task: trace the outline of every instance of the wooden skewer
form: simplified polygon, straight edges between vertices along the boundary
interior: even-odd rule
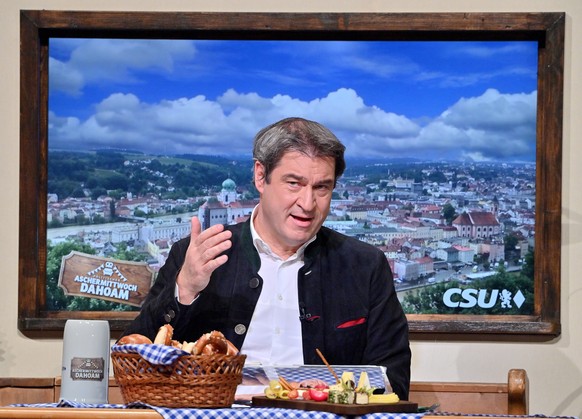
[[[284,377],[280,376],[279,377],[279,381],[283,389],[291,391],[293,388],[292,386]]]
[[[336,379],[336,383],[338,383],[341,381],[337,374],[336,373],[318,348],[316,348],[316,352],[321,359],[335,378]]]

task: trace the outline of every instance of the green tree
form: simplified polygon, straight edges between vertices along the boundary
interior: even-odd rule
[[[110,257],[115,259],[131,261],[147,261],[147,254],[141,253],[134,249],[136,248],[131,248],[124,242],[116,244],[117,248],[116,250]]]
[[[457,217],[457,214],[455,208],[449,203],[448,203],[443,206],[442,213],[443,217],[445,220],[447,225],[451,225],[453,220]]]
[[[515,248],[518,243],[518,239],[515,235],[511,234],[507,234],[504,239],[505,251],[511,251],[515,249]]]
[[[444,293],[449,286],[453,286],[457,283],[444,284],[446,283],[439,283],[422,288],[416,291],[412,291],[406,295],[402,303],[404,311],[409,314],[445,314],[448,308],[442,303],[442,297]]]
[[[529,251],[526,255],[524,259],[524,262],[522,268],[522,275],[526,276],[528,278],[533,281],[534,279],[534,264],[535,260],[534,253],[533,251]]]
[[[47,290],[46,303],[48,310],[62,310],[66,308],[67,304],[67,299],[71,297],[65,297],[63,290],[58,285],[58,281],[63,257],[68,255],[73,251],[77,251],[89,254],[95,254],[94,249],[88,245],[71,241],[68,241],[52,246],[49,242],[47,248],[46,277],[46,286]]]
[[[63,224],[60,220],[56,219],[52,219],[48,224],[48,228],[58,228],[63,226]]]
[[[117,190],[110,190],[107,195],[115,200],[119,200],[122,198],[126,196],[126,192],[124,190],[120,189],[115,189]]]
[[[104,188],[99,186],[94,188],[91,191],[91,196],[93,200],[97,200],[99,197],[103,196],[107,196],[107,190]]]
[[[95,155],[95,166],[99,168],[115,170],[122,168],[125,160],[125,158],[123,154],[117,152],[107,151],[97,151]]]
[[[94,215],[92,221],[93,224],[101,224],[106,222],[107,220],[102,215],[96,214],[98,215]]]
[[[153,159],[148,166],[150,170],[155,171],[163,172],[164,170],[164,165],[161,163],[159,159]]]
[[[105,172],[101,174],[100,184],[104,189],[109,190],[115,190],[115,189],[127,191],[128,189],[128,179],[124,174],[115,172]]]
[[[442,183],[447,182],[447,178],[445,174],[439,170],[432,172],[428,177],[429,182],[433,182]]]
[[[75,198],[85,198],[86,196],[83,188],[82,187],[78,187],[72,192],[71,196]]]

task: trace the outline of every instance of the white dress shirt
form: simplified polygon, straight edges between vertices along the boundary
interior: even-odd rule
[[[314,237],[299,248],[295,254],[285,260],[276,255],[260,237],[253,226],[256,207],[251,216],[251,231],[254,245],[258,252],[261,260],[261,265],[258,273],[263,280],[262,290],[253,314],[241,352],[247,355],[247,363],[259,363],[263,365],[294,365],[303,364],[303,356],[301,326],[299,318],[297,278],[299,269],[304,265],[304,249],[316,238]]]
[[[308,244],[315,240],[315,236],[302,245],[292,256],[285,260],[276,255],[260,237],[254,227],[255,208],[252,213],[250,226],[254,245],[260,255],[261,265],[258,273],[263,280],[263,287],[252,317],[241,352],[247,355],[247,364],[278,365],[300,365],[304,363],[303,356],[301,326],[299,316],[297,279],[299,270],[304,264],[304,251]],[[179,303],[179,289],[176,282],[175,295]],[[194,303],[197,297],[192,302],[180,302],[187,305]]]

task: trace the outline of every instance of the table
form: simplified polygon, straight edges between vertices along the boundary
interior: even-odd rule
[[[62,407],[9,407],[0,407],[0,419],[110,419],[160,419],[163,417],[158,412],[152,409],[146,409],[128,408],[124,409],[116,408],[84,408]],[[416,416],[425,419],[475,419],[484,415],[465,415],[443,414],[427,414]],[[510,416],[496,415],[491,417],[512,419],[521,418],[534,418],[547,417],[542,415],[522,416]],[[392,414],[384,414],[384,418],[405,417]],[[553,416],[550,418],[577,419],[573,417],[563,417]],[[257,417],[253,414],[247,416],[251,418]]]
[[[66,408],[22,407],[0,407],[0,418],[4,418],[51,419],[110,419],[118,418],[123,419],[159,419],[162,417],[157,411],[150,409],[122,409],[100,408]]]
[[[171,417],[153,409],[131,408],[99,408],[53,407],[8,407],[0,407],[0,419],[8,418],[17,419],[109,419],[117,418],[124,419],[160,419],[167,417],[179,419],[196,417],[209,419],[218,418],[246,418],[250,419],[259,418],[306,418],[323,419],[330,418],[339,419],[344,417],[325,412],[303,411],[290,409],[270,408],[209,409],[199,409],[195,411],[200,414],[192,415],[192,410],[180,409],[174,409]],[[388,413],[380,416],[387,419],[436,419],[438,418],[420,414],[398,414]],[[184,415],[179,413],[183,411],[191,412]],[[447,419],[462,419],[462,417],[453,417]],[[442,415],[438,419],[443,419]]]

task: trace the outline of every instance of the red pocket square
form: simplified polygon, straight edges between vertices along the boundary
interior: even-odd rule
[[[338,328],[347,328],[362,324],[366,322],[366,318],[365,317],[361,317],[361,318],[356,319],[345,322],[336,327]]]

